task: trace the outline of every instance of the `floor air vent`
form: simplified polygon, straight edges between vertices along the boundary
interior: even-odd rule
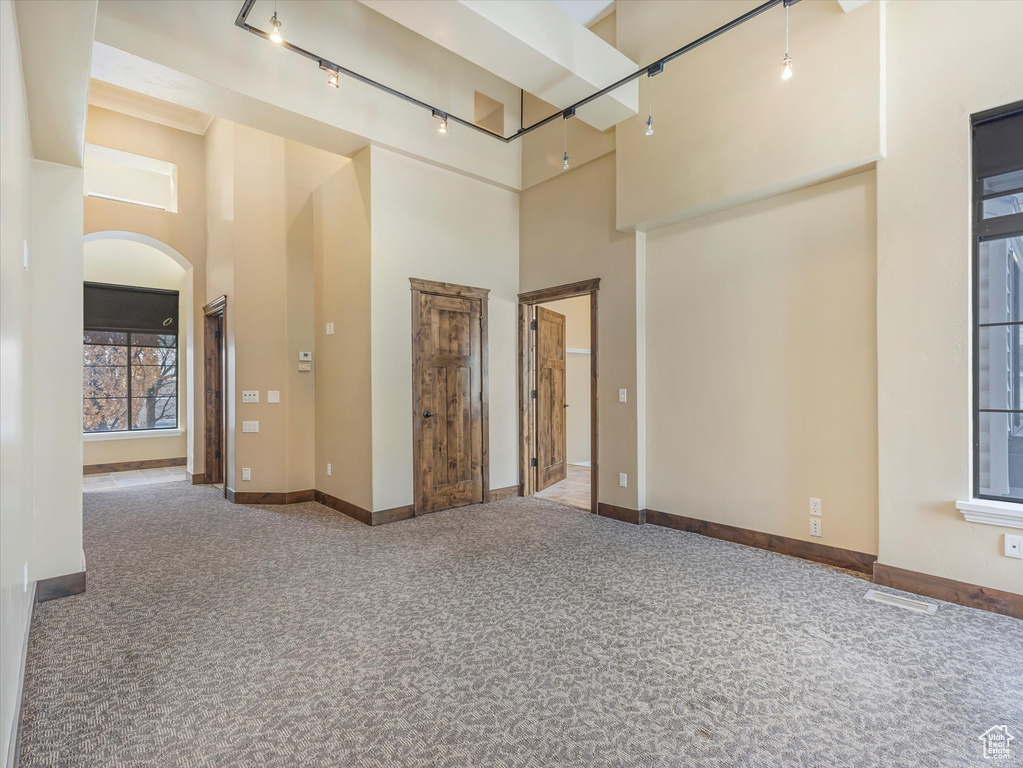
[[[930,615],[935,613],[938,606],[935,604],[880,592],[870,588],[865,595],[865,599],[897,607],[914,612],[926,614]]]

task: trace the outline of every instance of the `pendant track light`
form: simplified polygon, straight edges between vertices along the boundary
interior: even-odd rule
[[[781,80],[787,80],[791,78],[793,74],[792,65],[793,60],[789,53],[789,14],[790,0],[785,0],[784,4],[785,14],[785,55],[783,59],[783,63],[781,75]]]
[[[645,136],[650,136],[654,133],[652,113],[652,99],[653,77],[663,71],[663,63],[657,63],[650,66],[647,71],[648,79],[648,84],[647,88],[648,94],[648,118],[646,124]]]
[[[563,170],[570,170],[570,160],[568,152],[568,138],[567,131],[568,121],[575,113],[574,108],[570,108],[563,113],[564,133],[564,145],[563,166]]]
[[[339,88],[340,82],[339,80],[340,76],[340,70],[325,62],[321,61],[320,64],[320,69],[328,73],[328,80],[327,78],[328,85],[334,88]]]
[[[433,110],[433,117],[439,120],[438,132],[442,134],[446,134],[448,130],[448,116],[444,113],[437,110]]]
[[[284,41],[280,31],[282,25],[277,16],[277,4],[275,0],[274,5],[274,13],[270,20],[271,31],[269,35],[269,39],[276,44],[280,44]]]

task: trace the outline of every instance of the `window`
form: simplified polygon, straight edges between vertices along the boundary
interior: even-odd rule
[[[84,191],[86,196],[145,206],[171,212],[177,212],[177,167],[174,163],[92,144],[86,144],[84,164]]]
[[[86,283],[83,345],[83,432],[88,433],[140,430],[176,429],[178,424],[178,332],[178,292]]]
[[[973,425],[974,495],[979,498],[1023,502],[1023,102],[972,116],[973,163],[973,250],[973,365],[974,411]]]

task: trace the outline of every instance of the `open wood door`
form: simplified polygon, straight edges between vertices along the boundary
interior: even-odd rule
[[[485,343],[483,298],[433,294],[415,290],[413,326],[413,407],[416,477],[416,514],[483,502],[485,497],[485,431],[483,347]]]
[[[537,490],[541,490],[567,478],[567,468],[566,391],[566,316],[542,307],[536,307],[537,330],[536,337],[536,375],[537,395],[536,399],[538,468]]]

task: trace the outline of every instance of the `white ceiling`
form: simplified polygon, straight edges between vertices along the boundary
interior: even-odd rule
[[[549,0],[562,11],[580,23],[587,27],[615,11],[615,0]]]

